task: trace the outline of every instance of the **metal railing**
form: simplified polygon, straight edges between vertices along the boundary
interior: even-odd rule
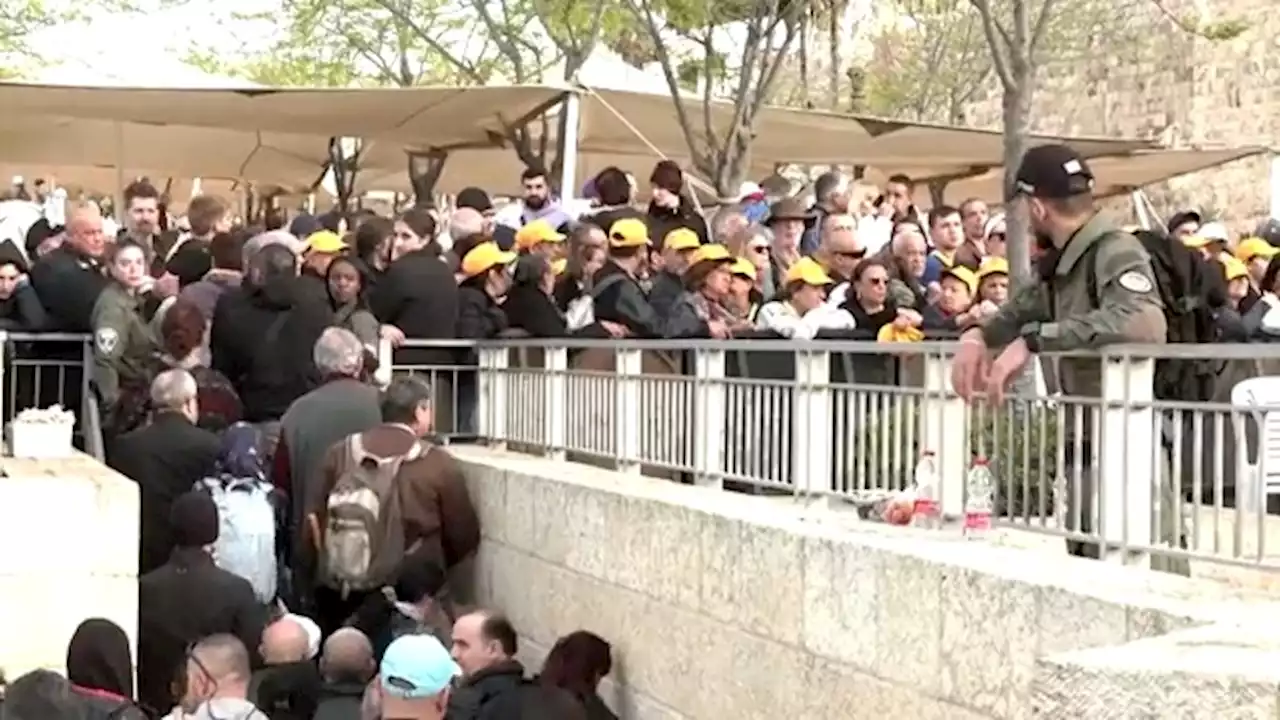
[[[613,341],[512,339],[481,342],[412,342],[396,352],[454,352],[454,360],[424,367],[448,393],[437,401],[447,419],[440,429],[444,438],[475,437],[499,447],[687,482],[755,493],[850,499],[909,486],[919,453],[930,449],[940,458],[942,511],[949,517],[963,514],[966,472],[976,456],[988,457],[998,480],[996,525],[1091,544],[1106,558],[1125,563],[1193,559],[1280,570],[1280,495],[1267,493],[1268,481],[1280,493],[1280,377],[1269,392],[1268,362],[1280,372],[1280,345],[1116,347],[1104,355],[1072,354],[1038,360],[1050,375],[1062,361],[1097,363],[1098,394],[1087,397],[1023,393],[996,405],[983,401],[964,403],[949,386],[953,343],[887,343],[844,341]],[[1194,403],[1155,400],[1151,391],[1157,358],[1195,358],[1214,362],[1219,391],[1212,402]],[[1232,400],[1232,389],[1248,378],[1257,388]],[[425,370],[393,363],[394,372]]]
[[[91,389],[92,348],[90,335],[70,333],[40,333],[0,331],[0,419],[6,424],[22,410],[35,407],[45,408],[57,404],[76,413],[75,435],[77,444],[87,453],[100,460],[105,458],[101,414],[96,395]]]

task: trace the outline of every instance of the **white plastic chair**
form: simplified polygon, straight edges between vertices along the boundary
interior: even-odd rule
[[[1258,464],[1249,464],[1245,433],[1237,432],[1236,441],[1238,446],[1236,454],[1237,475],[1236,480],[1236,501],[1245,512],[1256,512],[1265,505],[1266,496],[1280,493],[1280,409],[1258,411],[1252,414],[1258,425]],[[1280,408],[1280,376],[1265,376],[1246,379],[1232,387],[1231,402],[1238,412],[1243,408],[1268,406]]]

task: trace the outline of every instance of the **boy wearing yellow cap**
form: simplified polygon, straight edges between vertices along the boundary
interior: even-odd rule
[[[959,264],[942,270],[939,281],[941,290],[937,301],[927,306],[922,314],[922,327],[926,329],[941,330],[961,330],[977,323],[982,319],[982,310],[974,311],[975,306],[973,301],[978,288],[978,277],[972,270]]]
[[[854,317],[846,310],[826,303],[827,288],[833,281],[827,272],[815,261],[808,257],[803,257],[792,264],[783,277],[783,287],[779,299],[764,304],[758,311],[755,322],[757,329],[771,331],[787,339],[811,339],[824,330],[849,330],[855,327]]]

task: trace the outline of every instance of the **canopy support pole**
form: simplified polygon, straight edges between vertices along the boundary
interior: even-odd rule
[[[576,197],[579,141],[581,125],[581,97],[576,89],[565,94],[562,105],[562,126],[559,140],[561,144],[560,152],[561,174],[559,179],[560,197],[562,202]]]
[[[1130,192],[1131,199],[1138,224],[1144,229],[1151,229],[1151,220],[1148,214],[1142,191],[1138,188]]]
[[[116,220],[124,228],[126,211],[124,199],[125,180],[124,155],[124,129],[123,122],[117,121],[115,125],[115,148],[116,192],[113,194]]]

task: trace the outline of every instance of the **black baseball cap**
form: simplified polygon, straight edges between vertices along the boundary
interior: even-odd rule
[[[1174,214],[1169,220],[1166,227],[1169,232],[1173,232],[1176,228],[1187,223],[1192,222],[1198,225],[1202,223],[1203,219],[1199,212],[1192,210],[1186,210]]]
[[[1091,193],[1094,187],[1094,176],[1083,157],[1066,144],[1046,144],[1030,148],[1024,155],[1015,178],[1015,191],[1020,194],[1049,199],[1061,199]]]
[[[476,187],[466,187],[461,190],[456,199],[456,206],[459,208],[470,208],[482,213],[488,212],[493,209],[493,204],[487,192],[480,188]]]

